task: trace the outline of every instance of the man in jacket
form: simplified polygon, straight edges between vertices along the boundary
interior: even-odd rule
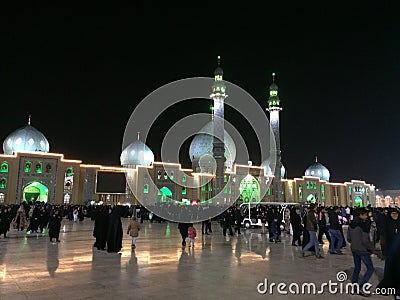
[[[316,258],[323,258],[319,250],[319,244],[317,236],[318,227],[318,223],[316,213],[316,208],[315,204],[310,204],[310,208],[307,214],[306,230],[309,232],[310,241],[309,239],[308,245],[307,243],[302,250],[302,257],[305,257],[305,252],[311,248],[313,245],[315,248],[315,252]]]
[[[359,276],[361,269],[361,261],[366,265],[366,271],[360,283],[361,288],[368,282],[372,275],[374,271],[374,267],[371,258],[371,254],[373,253],[374,249],[369,237],[369,232],[367,232],[366,220],[368,216],[365,208],[360,208],[356,214],[356,218],[351,222],[348,228],[347,237],[348,242],[351,244],[351,249],[354,261],[354,269],[352,277],[352,283],[359,284]],[[363,294],[362,288],[358,293]]]
[[[329,250],[330,254],[343,254],[341,251],[343,240],[341,232],[341,225],[339,222],[340,207],[336,206],[334,207],[328,211],[330,225],[329,226],[329,233],[330,237]]]

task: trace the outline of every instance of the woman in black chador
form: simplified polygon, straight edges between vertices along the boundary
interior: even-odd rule
[[[109,221],[107,237],[107,252],[119,252],[122,248],[123,231],[122,226],[120,211],[119,207],[115,206],[112,210],[112,211],[109,217]]]
[[[109,220],[109,208],[106,206],[99,206],[99,207],[94,216],[94,228],[93,235],[96,239],[95,244],[94,242],[94,247],[97,247],[98,250],[105,250],[107,239]],[[111,213],[111,208],[110,211]]]
[[[62,219],[60,212],[58,208],[56,208],[54,212],[52,214],[50,218],[49,225],[48,224],[49,232],[49,237],[51,242],[54,237],[58,243],[59,241],[60,243],[59,236],[60,231],[61,227],[61,223]]]

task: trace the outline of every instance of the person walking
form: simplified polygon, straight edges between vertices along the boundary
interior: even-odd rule
[[[293,234],[292,241],[292,246],[300,246],[302,245],[301,239],[302,229],[301,219],[300,212],[300,208],[298,207],[293,207],[291,210],[290,218],[290,222],[292,227]],[[296,244],[297,241],[297,245]]]
[[[107,236],[107,252],[111,253],[112,252],[120,252],[122,248],[123,231],[121,219],[120,205],[119,207],[118,205],[113,207],[111,213],[109,217],[109,222]]]
[[[336,206],[334,207],[328,211],[329,219],[329,233],[330,237],[329,248],[329,253],[332,254],[343,254],[341,250],[343,244],[343,240],[341,231],[341,225],[339,222],[340,207]]]
[[[323,258],[323,257],[320,253],[318,240],[317,235],[318,227],[318,223],[316,215],[316,208],[315,204],[311,203],[307,214],[306,221],[306,225],[305,227],[309,234],[309,241],[304,247],[302,250],[302,254],[301,257],[305,257],[305,252],[310,249],[314,246],[315,248],[315,254],[316,258]]]
[[[180,233],[182,240],[182,248],[183,250],[186,246],[186,239],[188,236],[188,228],[194,225],[191,223],[178,223],[178,229]]]
[[[140,224],[137,219],[135,215],[132,215],[131,219],[130,220],[130,224],[128,225],[127,234],[131,236],[132,238],[132,249],[135,249],[136,247],[136,240],[139,235],[140,228]]]
[[[369,233],[365,222],[367,218],[367,212],[365,208],[360,208],[356,213],[357,215],[353,221],[349,224],[347,235],[347,240],[351,245],[351,249],[353,257],[354,263],[354,269],[352,277],[352,283],[361,285],[361,291],[359,288],[359,294],[364,295],[362,288],[368,282],[372,275],[374,271],[374,267],[371,258],[374,248],[370,239]],[[360,283],[359,282],[359,276],[361,269],[361,261],[366,265],[366,271]]]
[[[191,246],[194,247],[194,242],[197,235],[195,227],[194,227],[192,223],[192,226],[188,227],[188,247],[190,248]]]
[[[59,236],[61,227],[62,217],[60,213],[59,208],[56,208],[50,218],[49,225],[48,224],[50,242],[52,242],[53,238],[57,239],[56,240],[56,242],[60,242]]]

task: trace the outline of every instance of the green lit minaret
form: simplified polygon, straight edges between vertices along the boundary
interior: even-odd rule
[[[213,191],[215,196],[223,189],[224,185],[225,160],[224,132],[224,101],[227,96],[225,92],[226,88],[225,84],[223,81],[223,71],[220,65],[220,56],[218,56],[218,65],[214,73],[214,83],[212,87],[212,92],[210,97],[213,101],[213,136],[213,156],[216,162],[216,171]]]
[[[274,193],[274,202],[281,202],[282,189],[281,186],[281,170],[282,166],[281,159],[280,136],[279,114],[282,109],[280,103],[281,101],[278,96],[278,87],[275,81],[275,73],[272,73],[272,77],[273,81],[269,88],[269,93],[268,106],[267,110],[270,114],[270,125],[274,135],[276,147],[271,147],[271,151],[270,156],[276,158],[276,163],[273,183]]]

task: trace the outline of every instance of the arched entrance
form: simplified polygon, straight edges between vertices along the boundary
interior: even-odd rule
[[[36,182],[32,182],[25,187],[23,191],[23,200],[28,201],[37,202],[35,201],[46,202],[48,201],[48,188],[44,185],[42,183],[38,182],[34,181]]]
[[[169,197],[169,200],[173,199],[172,198],[172,192],[169,188],[164,186],[158,192],[158,202],[166,202]]]
[[[240,197],[242,201],[242,203],[255,202],[260,202],[260,187],[258,182],[256,178],[249,174],[241,181],[239,188],[240,193]]]
[[[355,197],[355,206],[359,207],[363,207],[363,201],[361,197],[360,196],[356,196],[358,197]]]
[[[307,196],[307,202],[312,203],[316,203],[316,198],[314,194],[311,194]]]

